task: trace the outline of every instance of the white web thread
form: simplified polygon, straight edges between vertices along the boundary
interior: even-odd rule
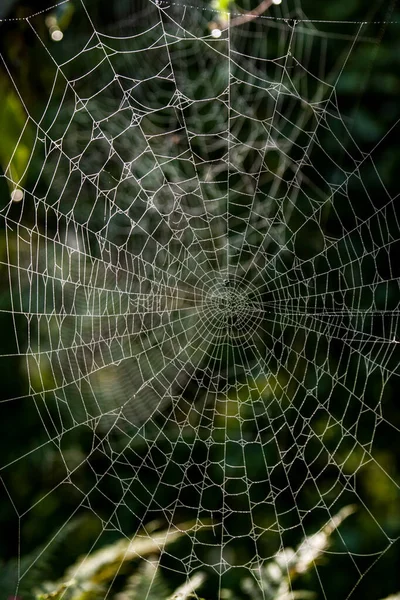
[[[250,57],[239,51],[231,52],[231,34],[240,37],[241,32],[228,26],[218,42],[192,32],[185,5],[157,6],[158,20],[145,32],[121,38],[98,32],[87,14],[94,31],[84,49],[57,68],[52,95],[60,76],[66,84],[55,118],[45,127],[47,106],[42,118],[35,122],[23,100],[29,123],[37,128],[35,146],[50,144],[37,185],[49,185],[45,196],[35,196],[35,189],[25,189],[20,220],[11,216],[12,203],[2,211],[8,241],[13,234],[17,248],[15,260],[9,253],[6,264],[12,289],[17,270],[18,300],[11,293],[11,315],[26,315],[30,333],[27,351],[20,350],[19,331],[15,324],[17,355],[26,356],[31,389],[27,397],[45,401],[51,392],[70,417],[70,426],[45,421],[37,406],[50,442],[57,443],[62,457],[61,441],[66,432],[86,423],[96,432],[104,415],[110,419],[93,452],[118,431],[126,442],[79,504],[91,508],[90,495],[110,470],[118,480],[118,464],[137,437],[148,443],[148,449],[108,518],[103,521],[103,529],[118,529],[118,507],[129,507],[129,497],[163,431],[174,424],[181,436],[188,429],[194,434],[189,454],[172,508],[163,513],[171,533],[176,526],[180,509],[190,508],[181,500],[197,442],[208,442],[195,523],[192,529],[193,547],[182,573],[197,569],[196,540],[206,513],[219,512],[218,560],[203,563],[222,575],[230,566],[227,548],[234,537],[224,526],[231,511],[229,485],[235,479],[227,452],[232,428],[238,428],[242,459],[239,469],[248,501],[249,535],[254,544],[254,555],[242,564],[257,573],[274,552],[261,554],[258,541],[262,529],[253,514],[248,465],[245,448],[257,441],[266,466],[262,482],[271,489],[264,502],[276,517],[268,529],[280,539],[275,551],[285,549],[283,515],[279,508],[279,491],[272,484],[273,472],[282,468],[299,526],[304,536],[311,534],[303,523],[308,513],[298,502],[301,489],[292,489],[291,467],[300,456],[320,496],[313,510],[324,509],[327,522],[333,518],[338,497],[348,488],[391,545],[391,540],[349,480],[370,460],[398,487],[373,456],[374,430],[385,420],[379,402],[373,409],[334,372],[328,357],[318,366],[306,355],[306,340],[299,349],[293,341],[282,360],[273,350],[283,340],[281,329],[315,332],[317,340],[340,340],[368,375],[378,368],[384,381],[395,374],[398,308],[360,308],[361,295],[350,308],[330,308],[333,292],[327,278],[337,270],[344,281],[347,265],[354,281],[366,255],[377,253],[374,249],[357,256],[353,242],[368,243],[369,224],[382,215],[394,219],[393,203],[370,155],[361,152],[338,111],[335,86],[366,22],[361,23],[334,84],[326,84],[307,70],[295,45],[297,23],[321,22],[306,19],[282,20],[277,58]],[[181,91],[171,54],[176,44],[201,41],[206,51],[228,62],[227,84],[217,96],[208,95],[211,112],[227,102],[228,126],[214,135],[194,132],[184,113],[198,102]],[[363,221],[334,239],[323,238],[323,247],[309,259],[296,258],[285,272],[281,258],[292,249],[299,231],[322,221],[321,213],[328,203],[341,219],[332,202],[338,195],[352,206],[346,188],[353,176],[363,185],[361,170],[366,161],[373,167],[388,201]],[[340,428],[343,438],[362,448],[365,457],[349,476],[319,435],[318,443],[329,459],[316,476],[305,458],[306,443],[317,436],[308,417],[301,412],[309,397],[315,401],[314,413],[324,411],[328,418],[326,428]],[[335,163],[343,182],[335,184],[320,175],[330,194],[302,175],[315,145],[326,154],[318,135],[322,127],[332,133],[353,166],[345,170]],[[351,403],[361,406],[359,414],[372,413],[376,419],[367,445],[329,409],[330,395],[321,400],[317,389],[324,374],[349,394],[343,420]],[[152,77],[135,80],[117,70],[110,60],[142,53],[128,45],[155,32],[157,36],[148,48],[165,49],[166,66]],[[167,129],[172,118],[140,104],[132,94],[145,81],[172,82],[176,91],[167,106],[174,108],[179,128]],[[222,444],[222,505],[220,511],[205,509],[205,491],[216,483],[205,471],[215,462],[210,453]],[[330,463],[347,482],[329,502],[318,488],[317,478]],[[181,439],[177,434],[161,471],[153,466],[157,483],[148,500],[149,512],[160,503],[157,494],[167,483],[163,479]],[[309,102],[299,91],[288,70],[289,59],[317,86],[316,97]],[[250,208],[244,217],[231,215],[234,174],[247,178],[239,195],[250,198]],[[114,144],[133,129],[146,147],[130,162]],[[97,47],[104,56],[82,76],[69,78],[63,72]],[[76,91],[95,72],[101,67],[106,83],[92,95],[80,97]],[[103,189],[100,180],[112,158],[123,168],[112,189]],[[32,198],[38,216],[45,208],[44,220],[31,229],[22,222],[27,198]],[[82,222],[78,207],[87,181],[96,197],[88,217]],[[79,116],[94,130],[83,152],[69,155],[82,128]],[[261,134],[265,137],[248,172],[236,164],[237,153],[256,148]],[[289,117],[296,112],[296,99],[308,105],[317,120],[310,134],[300,112],[292,122]],[[347,254],[335,269],[319,270],[317,260],[343,248]],[[129,179],[137,194],[126,209],[118,204],[118,188]],[[354,159],[329,125],[329,117],[339,122],[359,158]],[[138,234],[154,242],[154,250],[133,253],[128,241]],[[110,379],[118,389],[116,401],[95,376],[114,364]],[[110,115],[99,120],[87,105],[100,100],[115,106]],[[254,92],[254,107],[231,95],[234,86],[245,85]],[[265,160],[270,146],[279,150],[278,176],[268,169]],[[146,134],[142,121],[160,113],[161,133]],[[90,146],[98,135],[111,153],[103,166],[100,150],[90,154]],[[240,140],[240,120],[254,121],[256,130],[243,144]],[[258,99],[267,97],[269,105],[265,122],[255,117]],[[260,402],[272,438],[263,443],[264,430],[255,408]],[[60,227],[54,240],[48,235],[47,217],[55,214]],[[283,449],[279,446],[279,431],[292,431],[293,445]],[[389,331],[375,333],[374,318],[390,317]],[[276,446],[278,462],[268,465],[263,444]],[[182,132],[188,146],[175,155],[172,138]],[[389,248],[396,240],[388,225],[378,249]],[[273,79],[262,77],[256,60],[274,68]],[[294,172],[285,192],[279,196],[283,176],[290,166]],[[63,112],[70,121],[60,138],[52,139],[51,129],[63,128]],[[282,115],[277,106],[287,96],[293,100],[291,110]],[[294,210],[305,217],[298,229],[289,229]],[[398,278],[376,278],[368,286],[373,290]],[[187,397],[191,378],[198,383],[190,409]],[[123,244],[115,217],[127,217]],[[354,292],[366,285],[360,280],[337,291]],[[96,164],[89,174],[80,165],[87,155]],[[22,299],[27,277],[31,291],[28,310]],[[266,304],[260,295],[267,285],[276,296]],[[270,173],[272,182],[268,196],[259,182]],[[343,547],[361,578],[362,574],[339,531]],[[135,221],[130,212],[136,202],[146,205]],[[154,423],[157,435],[147,438],[143,423]],[[290,388],[293,384],[305,395],[299,406]],[[248,391],[246,399],[231,399],[232,389]],[[137,373],[129,375],[123,364],[132,357]],[[290,373],[287,362],[292,354],[301,368]],[[6,168],[5,176],[18,190],[23,187]],[[79,416],[73,404],[80,397],[86,417]],[[306,146],[297,145],[298,130],[309,138]],[[181,423],[176,413],[183,401],[187,414]],[[317,280],[326,277],[326,293],[317,291]],[[297,279],[303,265],[314,270],[311,275]],[[71,113],[66,99],[71,89],[76,103]],[[123,98],[107,94],[115,82]],[[47,386],[41,376],[50,372],[55,385]],[[245,230],[236,235],[234,219],[245,224]],[[255,427],[254,441],[244,429],[249,422]],[[307,374],[317,377],[313,387],[305,387]],[[72,180],[74,172],[82,178],[76,192]],[[175,158],[181,161],[175,172],[167,167]],[[162,176],[157,190],[148,176]],[[186,163],[194,168],[191,175],[182,178]],[[289,155],[299,147],[302,157],[296,161]],[[184,201],[191,194],[196,202],[195,210]],[[71,168],[66,178],[61,165],[64,159]],[[162,140],[160,151],[154,150],[150,142]],[[67,212],[63,197],[75,199]],[[138,530],[148,519],[146,511],[139,519]],[[113,49],[123,39],[129,50]],[[250,236],[258,229],[260,242],[253,243]],[[294,426],[302,419],[301,434],[294,434]],[[205,441],[203,420],[208,422],[209,436]],[[21,520],[34,505],[23,511],[15,510]],[[239,113],[235,100],[251,112]],[[277,142],[281,130],[288,149]],[[303,298],[304,285],[316,289]],[[124,122],[121,134],[119,124],[111,121],[119,116]],[[129,78],[134,85],[127,91],[123,86]],[[285,121],[294,127],[287,138]],[[59,304],[58,289],[67,290]],[[201,137],[214,148],[201,147]],[[236,265],[229,248],[237,249]],[[169,8],[184,9],[176,17]],[[211,441],[219,431],[223,442]],[[309,203],[302,211],[301,194]],[[154,214],[154,235],[148,228]],[[277,245],[268,259],[268,245]],[[268,360],[278,365],[273,375]],[[272,26],[269,17],[259,27]],[[321,201],[307,194],[315,190]],[[170,181],[171,173],[178,175],[178,181]],[[72,481],[68,466],[65,481]],[[292,449],[296,456],[287,464]],[[196,218],[204,222],[195,228]],[[104,197],[104,213],[99,212]]]

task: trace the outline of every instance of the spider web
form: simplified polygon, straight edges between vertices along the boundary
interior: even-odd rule
[[[104,29],[97,27],[90,10],[82,4],[89,32],[77,51],[66,45],[62,61],[40,28],[44,14],[22,20],[43,47],[43,64],[54,73],[46,106],[38,112],[17,88],[27,119],[16,149],[29,129],[35,132],[29,164],[42,164],[31,187],[13,177],[12,160],[3,174],[14,194],[1,211],[7,244],[8,314],[15,332],[13,356],[23,360],[29,386],[25,394],[3,404],[35,405],[38,418],[30,449],[1,468],[5,489],[16,464],[52,445],[63,461],[58,483],[45,496],[20,507],[8,492],[20,523],[50,495],[71,494],[71,517],[85,509],[101,522],[101,536],[112,530],[128,538],[156,519],[164,521],[172,535],[184,521],[186,545],[179,555],[168,547],[161,548],[160,561],[166,569],[185,578],[204,568],[215,575],[216,589],[223,587],[225,574],[235,568],[257,576],[268,560],[331,521],[343,506],[356,505],[374,545],[362,557],[341,529],[334,534],[334,547],[322,551],[339,556],[357,584],[395,540],[375,515],[374,506],[359,483],[366,468],[396,493],[399,487],[375,450],[375,437],[382,431],[394,436],[398,430],[385,416],[385,405],[395,389],[399,362],[399,270],[393,261],[400,234],[394,196],[387,188],[374,160],[389,132],[368,152],[357,142],[354,120],[340,110],[338,92],[354,55],[365,52],[367,80],[379,29],[370,23],[314,23],[299,11],[245,21],[242,14],[220,14],[209,7],[148,0],[132,19]],[[82,460],[74,463],[65,446],[74,433],[91,438]],[[320,565],[313,565],[323,598],[333,597]],[[30,565],[17,575],[22,582]],[[308,561],[316,561],[311,544]]]

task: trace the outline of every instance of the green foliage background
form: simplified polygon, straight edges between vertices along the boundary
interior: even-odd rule
[[[17,508],[29,505],[34,507],[19,524],[13,504],[3,488],[1,493],[0,530],[1,585],[0,598],[12,595],[18,572],[16,560],[22,542],[22,564],[29,564],[35,553],[41,553],[50,537],[71,519],[77,499],[70,489],[56,498],[48,493],[59,481],[63,466],[58,450],[47,444],[7,471],[4,481]],[[400,116],[400,25],[378,24],[370,28],[379,40],[368,55],[355,51],[338,88],[341,111],[353,119],[353,133],[364,152],[370,151]],[[71,521],[71,531],[67,527],[59,548],[53,547],[43,553],[44,566],[25,579],[18,593],[23,600],[32,598],[33,580],[60,580],[68,567],[81,555],[89,552],[101,529],[101,522],[95,515],[106,520],[110,509],[104,497],[114,499],[115,483],[111,480],[102,482],[94,506],[81,510]],[[22,95],[30,99],[33,114],[40,114],[53,78],[53,71],[40,63],[40,44],[25,21],[0,22],[0,50]],[[400,589],[400,550],[395,542],[376,563],[375,556],[360,557],[376,549],[377,540],[368,520],[356,512],[341,525],[342,535],[359,556],[357,562],[361,572],[371,568],[350,596],[356,600],[377,600]],[[2,464],[7,464],[45,441],[35,406],[28,400],[0,404],[0,454]],[[400,498],[397,486],[390,486],[372,462],[360,469],[357,484],[358,495],[367,498],[377,520],[393,540],[400,536]],[[395,3],[373,2],[367,5],[357,0],[342,2],[316,2],[304,0],[301,6],[305,13],[315,19],[386,21],[400,21],[400,10]],[[7,73],[0,66],[0,170],[6,168],[25,123],[24,110]],[[26,387],[26,368],[19,357],[14,357],[13,328],[23,326],[22,321],[13,323],[6,312],[0,312],[2,354],[9,356],[0,361],[0,396],[2,400],[22,396]],[[333,553],[320,568],[328,598],[345,598],[358,578],[356,569],[350,566],[348,558]],[[87,27],[80,4],[77,0],[56,10],[56,15],[64,32],[64,42],[53,49],[58,62],[62,62],[64,52],[73,53]],[[385,139],[375,159],[389,194],[395,196],[398,192],[398,170],[400,163],[400,149],[397,126]],[[114,3],[101,1],[89,3],[89,12],[99,26],[134,18],[143,7],[145,1],[120,0]],[[374,443],[374,455],[395,482],[400,482],[400,453],[391,428],[381,427]],[[34,133],[28,126],[20,140],[12,160],[13,177],[32,187],[42,166],[39,160],[27,164]],[[89,431],[78,427],[65,438],[63,449],[70,467],[84,462],[92,442]],[[6,265],[8,252],[17,252],[12,242],[8,243],[2,219],[0,234],[0,310],[10,310]],[[23,17],[48,7],[48,3],[37,0],[21,0],[0,5],[0,17]],[[386,420],[400,428],[399,388],[393,381],[387,389],[384,400]],[[246,573],[232,572],[224,578],[224,587],[232,590],[237,598],[251,598],[240,584]],[[322,599],[315,571],[310,570],[293,585],[313,591]],[[77,469],[77,487],[85,488],[95,481],[90,469]],[[199,593],[206,598],[215,598],[215,576],[210,573]],[[363,173],[363,180],[372,198],[381,193],[373,174]],[[139,523],[129,513],[118,515],[124,531],[135,531]],[[94,549],[115,543],[119,538],[117,532],[110,531],[101,536]],[[10,190],[4,178],[0,178],[0,208],[8,204]],[[182,577],[168,570],[168,594],[182,584]],[[177,562],[188,551],[187,540],[175,541],[174,551]],[[101,471],[107,461],[99,451],[91,459],[96,471]],[[357,382],[357,361],[349,361],[347,380]],[[297,534],[289,531],[285,539],[286,546],[297,547],[301,542]],[[166,525],[162,510],[152,513],[158,532]],[[298,253],[307,256],[308,237],[299,240]],[[391,259],[395,277],[399,275],[399,259],[395,257],[396,247]],[[317,531],[324,523],[316,512],[311,528]],[[254,451],[253,466],[255,473],[262,460],[261,453]],[[330,42],[330,56],[334,56],[339,42],[334,36]],[[162,464],[163,445],[170,442],[165,439],[159,443],[160,456],[154,458]],[[332,448],[337,442],[341,433],[332,431]],[[186,522],[192,516],[181,511],[180,522]],[[253,9],[256,3],[243,2],[242,9]],[[151,470],[143,486],[152,487]],[[379,381],[376,388],[367,390],[371,399],[379,388]],[[47,27],[42,19],[42,36],[48,36]],[[324,160],[322,156],[317,168],[324,173]],[[356,464],[360,458],[355,451],[350,458]],[[187,447],[182,443],[178,448],[183,457]],[[336,225],[328,219],[326,233]],[[139,457],[146,449],[138,447],[134,449]],[[349,448],[344,448],[343,456],[348,456]],[[333,535],[333,551],[338,541]],[[244,542],[239,551],[247,552]],[[75,518],[79,516],[79,526],[75,527]],[[366,421],[366,436],[371,427]],[[239,516],[235,525],[240,529]],[[199,447],[199,461],[203,451]],[[18,205],[13,209],[18,216]]]

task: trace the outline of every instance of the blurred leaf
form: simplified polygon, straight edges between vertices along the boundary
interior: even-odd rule
[[[291,566],[292,571],[299,574],[304,573],[320,558],[324,550],[328,549],[331,534],[335,531],[346,518],[355,512],[356,508],[353,506],[346,506],[339,511],[319,532],[307,538],[301,543],[296,552],[296,557]]]
[[[251,596],[252,600],[304,600],[315,597],[312,592],[304,590],[292,591],[292,581],[297,577],[303,575],[311,569],[329,546],[331,535],[347,517],[355,512],[355,506],[346,506],[339,511],[320,531],[304,539],[295,551],[291,548],[285,548],[276,554],[275,558],[263,568],[259,580],[247,578],[242,583],[243,590]]]
[[[167,597],[168,593],[168,589],[162,578],[159,567],[158,561],[154,559],[141,564],[136,572],[129,578],[126,586],[122,592],[116,595],[115,600],[142,600],[144,597],[147,600],[159,600]]]
[[[205,575],[199,571],[184,584],[175,590],[175,592],[166,600],[186,600],[193,597],[198,597],[193,593],[196,589],[201,586],[205,579]]]
[[[165,547],[179,538],[182,534],[184,527],[173,531],[167,530],[153,535],[141,533],[130,540],[122,539],[115,543],[104,547],[90,555],[83,557],[66,572],[67,579],[83,581],[92,580],[96,582],[109,581],[120,571],[123,565],[132,561],[143,558],[149,555],[161,552]]]
[[[19,595],[26,599],[33,588],[39,588],[45,580],[52,576],[60,553],[62,553],[66,542],[82,525],[82,519],[75,519],[66,524],[63,528],[60,529],[56,537],[52,537],[48,542],[33,552],[24,556],[19,563],[15,560],[11,561],[0,568],[0,589],[3,597],[12,596],[16,592],[17,586]],[[25,573],[23,580],[18,586],[19,579],[19,573]]]
[[[3,81],[0,90],[2,101],[0,104],[0,128],[1,132],[0,147],[0,163],[7,178],[11,192],[15,188],[17,183],[21,186],[25,177],[31,153],[31,149],[33,141],[33,135],[23,106],[16,92],[10,86],[6,86]]]
[[[214,9],[220,11],[225,12],[229,10],[229,8],[233,2],[233,0],[213,0],[212,5]]]
[[[163,550],[166,546],[179,538],[188,525],[182,525],[174,531],[169,530],[152,534],[150,533],[136,535],[133,539],[123,539],[108,545],[88,555],[81,557],[73,566],[69,567],[61,581],[41,583],[40,592],[37,586],[36,596],[37,600],[46,600],[62,598],[66,600],[101,600],[110,585],[118,575],[126,575],[126,566],[133,561],[157,554]],[[156,581],[155,590],[157,594],[153,599],[166,597],[169,592],[168,587],[163,588],[162,580],[158,580],[160,576],[153,559],[140,564],[139,568],[128,580],[127,588],[119,595],[119,600],[127,600],[140,599],[146,597],[151,600],[153,593],[149,595],[150,589]]]

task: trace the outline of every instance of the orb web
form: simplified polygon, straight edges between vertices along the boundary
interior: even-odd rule
[[[360,556],[350,537],[338,531],[330,555],[339,555],[358,583],[395,541],[390,530],[375,517],[375,507],[362,485],[365,477],[378,476],[397,495],[398,485],[381,459],[374,439],[384,431],[395,439],[399,429],[386,418],[385,407],[396,389],[399,359],[399,270],[394,257],[400,243],[395,194],[389,190],[375,160],[386,137],[396,131],[397,121],[368,152],[358,141],[351,119],[340,109],[339,94],[355,53],[365,52],[367,64],[378,35],[369,23],[314,23],[299,11],[286,17],[282,6],[276,18],[243,19],[243,14],[219,14],[208,6],[149,0],[131,19],[103,28],[96,25],[90,6],[82,3],[81,18],[87,20],[87,32],[68,46],[68,30],[56,46],[64,45],[64,55],[56,54],[51,39],[44,38],[40,25],[43,15],[22,19],[41,45],[43,63],[53,74],[47,105],[38,110],[20,90],[4,58],[4,64],[27,113],[18,148],[27,127],[35,133],[28,164],[42,165],[33,178],[15,180],[10,163],[2,176],[9,183],[10,197],[1,210],[7,252],[3,267],[8,283],[8,306],[2,311],[14,324],[13,356],[22,362],[28,385],[24,393],[3,403],[3,408],[15,403],[22,414],[34,405],[36,420],[29,449],[0,468],[6,491],[16,465],[51,446],[63,465],[48,495],[70,494],[70,514],[93,514],[101,526],[98,541],[109,531],[128,538],[160,518],[172,534],[185,526],[183,548],[161,547],[160,563],[183,580],[202,568],[223,588],[225,575],[234,568],[256,576],[267,562],[332,520],[344,506],[355,505],[367,524],[374,547]],[[46,496],[19,506],[9,494],[22,530],[25,518],[43,502]],[[318,563],[314,566],[322,597],[330,598],[330,588]],[[74,460],[67,448],[71,435],[83,440],[80,458]],[[22,584],[31,564],[17,577]]]

